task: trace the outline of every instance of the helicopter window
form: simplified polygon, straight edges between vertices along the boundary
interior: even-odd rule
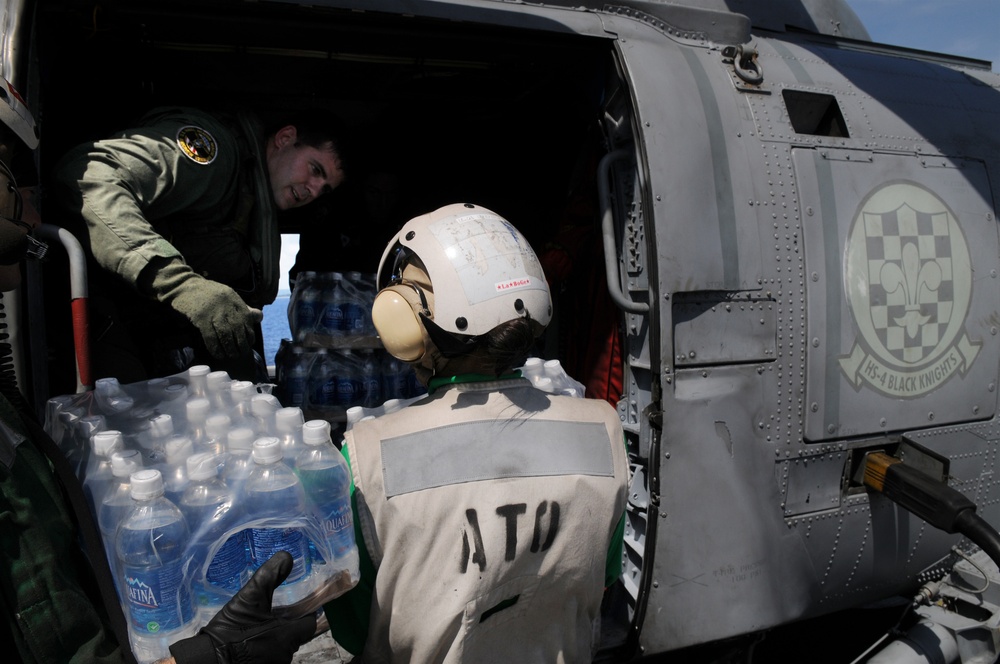
[[[832,137],[844,138],[849,137],[846,123],[840,108],[835,98],[831,95],[785,89],[782,93],[790,121],[796,133]]]

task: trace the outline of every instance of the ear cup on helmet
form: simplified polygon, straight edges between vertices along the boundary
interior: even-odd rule
[[[424,330],[415,308],[420,308],[420,298],[418,292],[408,286],[392,285],[380,291],[375,298],[372,307],[372,320],[386,351],[398,359],[411,363],[421,358],[426,351],[424,340]]]

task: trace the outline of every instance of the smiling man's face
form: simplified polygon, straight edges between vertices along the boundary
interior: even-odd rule
[[[284,210],[306,205],[325,193],[340,185],[344,176],[340,166],[340,160],[333,151],[302,144],[297,142],[297,133],[294,126],[286,126],[269,139],[267,146],[267,164],[274,201],[279,209]]]

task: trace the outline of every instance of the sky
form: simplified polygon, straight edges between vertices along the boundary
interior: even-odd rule
[[[969,57],[993,62],[993,72],[1000,72],[1000,0],[847,0],[867,29],[873,41],[891,45]],[[288,291],[287,271],[293,264],[298,248],[298,236],[283,236],[280,289]]]
[[[993,72],[1000,72],[1000,0],[846,0],[868,30],[873,41],[887,44],[974,58],[993,62]]]

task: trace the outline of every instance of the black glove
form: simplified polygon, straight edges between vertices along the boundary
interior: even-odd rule
[[[279,551],[260,567],[246,585],[227,603],[197,635],[177,642],[170,646],[170,651],[177,664],[239,664],[255,662],[268,663],[290,662],[300,645],[308,641],[315,635],[316,617],[312,614],[293,620],[278,617],[271,613],[272,593],[289,574],[293,566],[292,556],[284,551]]]

